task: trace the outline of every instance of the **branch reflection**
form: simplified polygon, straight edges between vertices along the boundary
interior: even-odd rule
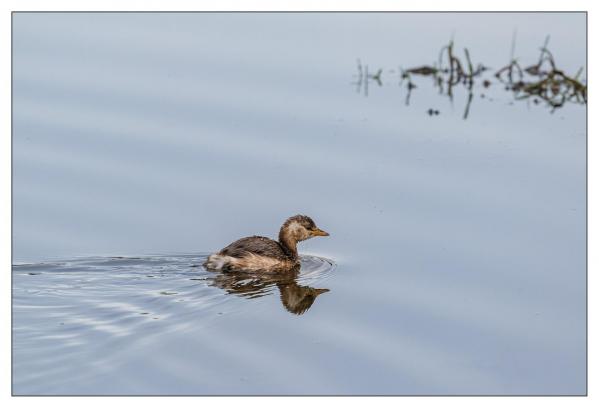
[[[509,63],[494,73],[495,80],[505,91],[511,91],[516,101],[529,100],[536,104],[544,103],[552,112],[568,103],[586,105],[587,101],[587,89],[586,80],[582,78],[583,67],[573,76],[567,75],[563,70],[558,68],[553,54],[548,49],[549,36],[540,50],[540,56],[535,63],[525,68],[520,65],[518,59],[514,58],[515,34],[512,43],[512,53]],[[466,91],[466,99],[464,103],[463,119],[468,119],[476,85],[480,85],[487,90],[493,83],[491,79],[482,77],[491,69],[481,63],[473,64],[468,48],[463,48],[463,57],[456,51],[453,39],[440,49],[437,63],[430,65],[424,65],[411,68],[386,71],[391,74],[399,72],[399,86],[406,89],[405,105],[409,105],[412,92],[416,87],[417,77],[430,77],[434,87],[438,88],[440,94],[448,97],[453,104],[455,88],[459,86]],[[369,82],[374,81],[379,87],[383,85],[382,75],[384,69],[379,69],[374,75],[369,73],[367,65],[357,60],[356,91],[368,97],[369,89]],[[439,115],[438,110],[431,108],[426,111],[430,116]],[[485,94],[481,92],[480,96],[484,98]]]

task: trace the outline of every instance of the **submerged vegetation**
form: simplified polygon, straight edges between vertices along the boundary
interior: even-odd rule
[[[453,40],[441,48],[437,62],[432,65],[424,65],[406,69],[399,69],[399,85],[406,88],[405,104],[409,105],[412,91],[417,88],[416,77],[430,77],[434,86],[439,90],[439,94],[447,96],[453,103],[455,87],[460,87],[466,90],[467,96],[463,116],[464,120],[468,117],[476,85],[487,89],[495,82],[501,84],[506,91],[512,92],[515,100],[531,100],[536,104],[543,103],[550,108],[552,112],[568,103],[587,104],[587,89],[586,80],[581,79],[582,66],[574,76],[567,75],[563,70],[558,68],[554,57],[548,48],[549,37],[547,37],[536,62],[523,68],[519,61],[514,56],[515,41],[512,42],[512,54],[508,64],[495,71],[493,75],[486,76],[486,73],[493,70],[481,63],[473,64],[468,48],[463,48],[463,54],[456,51]],[[379,87],[383,85],[382,77],[383,69],[379,69],[373,74],[369,72],[368,65],[363,65],[358,59],[356,87],[358,92],[368,96],[370,82],[375,82]],[[427,112],[430,116],[438,115],[439,111],[431,108]],[[480,97],[485,97],[485,93],[481,93]]]

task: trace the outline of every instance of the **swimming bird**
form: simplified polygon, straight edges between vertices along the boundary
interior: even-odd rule
[[[278,241],[260,236],[242,238],[232,243],[218,252],[209,256],[204,264],[205,269],[212,271],[246,271],[272,273],[290,270],[299,266],[300,262],[297,250],[297,243],[317,236],[329,236],[329,234],[317,227],[313,220],[309,217],[304,215],[295,215],[284,222],[279,233]]]

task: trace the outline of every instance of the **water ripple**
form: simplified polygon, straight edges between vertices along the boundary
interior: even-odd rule
[[[14,360],[15,384],[26,388],[42,374],[69,375],[60,367],[72,358],[85,359],[88,364],[101,364],[107,353],[114,353],[115,348],[133,348],[167,333],[182,332],[203,323],[207,324],[227,314],[241,312],[248,307],[247,300],[263,297],[279,290],[283,306],[291,313],[302,314],[312,305],[316,297],[329,289],[317,289],[307,286],[323,281],[336,267],[332,261],[314,256],[301,256],[302,267],[297,275],[264,279],[260,276],[220,274],[207,271],[201,266],[207,255],[185,254],[173,256],[117,257],[91,257],[70,259],[55,262],[13,265]]]

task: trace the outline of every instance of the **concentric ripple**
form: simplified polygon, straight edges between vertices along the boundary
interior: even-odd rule
[[[225,315],[257,306],[246,299],[263,297],[279,290],[284,307],[292,313],[301,314],[311,305],[317,295],[327,290],[310,288],[327,277],[334,268],[333,261],[313,256],[303,256],[299,275],[291,278],[262,280],[259,276],[236,276],[208,272],[201,266],[207,255],[186,254],[173,256],[113,257],[91,257],[44,263],[13,265],[13,328],[14,384],[27,389],[42,375],[46,379],[53,374],[66,375],[67,359],[84,357],[89,364],[100,364],[105,355],[123,347],[130,348],[157,336],[206,324]]]
[[[114,316],[136,314],[159,319],[164,318],[169,314],[180,314],[210,308],[227,301],[227,291],[219,290],[218,281],[230,278],[230,274],[220,274],[206,271],[202,265],[208,255],[185,254],[173,256],[118,257],[91,257],[71,259],[57,262],[13,265],[13,306],[15,314],[15,329],[29,325],[29,310],[37,310],[35,315],[42,317],[38,310],[67,309],[77,306],[77,316],[84,314],[86,310],[92,315],[97,316],[97,310],[114,309]],[[274,277],[262,282],[261,288],[248,292],[250,296],[272,293],[277,283],[292,279],[299,284],[308,285],[324,280],[335,267],[333,262],[324,258],[306,255],[301,258],[301,270],[297,276],[278,279]],[[236,277],[239,283],[259,280],[260,276],[245,275]]]

